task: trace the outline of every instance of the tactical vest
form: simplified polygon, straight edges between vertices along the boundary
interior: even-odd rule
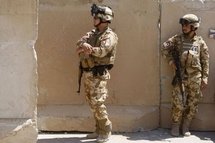
[[[182,67],[185,71],[185,74],[190,75],[195,75],[201,73],[202,70],[200,60],[200,51],[202,38],[199,36],[195,36],[194,39],[189,40],[184,38],[185,37],[181,37],[180,42],[179,42],[181,46],[180,50],[181,54],[181,63]]]
[[[80,54],[80,58],[81,62],[83,68],[92,68],[96,66],[105,65],[115,64],[114,63],[116,51],[116,45],[112,45],[114,46],[113,48],[106,56],[102,57],[98,57],[91,55],[85,56],[87,55]],[[107,35],[105,34],[111,34],[112,31],[109,27],[107,30],[101,33],[96,30],[91,31],[91,33],[88,39],[87,38],[87,43],[89,44],[93,47],[100,47],[101,45],[101,41],[105,39],[103,38]]]

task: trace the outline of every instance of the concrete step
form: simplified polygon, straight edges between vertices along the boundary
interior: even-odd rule
[[[94,120],[89,108],[88,105],[66,105],[60,106],[58,105],[46,106],[38,105],[38,129],[44,131],[87,131],[91,132],[94,131]],[[159,127],[159,108],[156,106],[107,106],[109,117],[113,124],[113,131],[125,132],[129,132],[149,130]]]
[[[37,138],[37,134],[36,123],[30,119],[0,119],[0,143],[36,143]]]

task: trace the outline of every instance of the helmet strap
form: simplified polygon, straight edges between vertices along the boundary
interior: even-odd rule
[[[191,26],[191,31],[196,31],[198,29],[192,25]]]
[[[103,23],[101,18],[99,18],[100,22],[96,25],[94,26],[97,27],[102,23]]]
[[[110,23],[110,21],[104,21],[100,18],[101,23]]]
[[[198,29],[192,25],[191,26],[190,28],[191,28],[189,32],[187,33],[185,33],[183,34],[189,36],[192,32],[196,33],[194,32]]]
[[[186,36],[191,38],[196,34],[194,34],[197,28],[194,28],[192,25],[193,28],[187,33],[182,33]]]
[[[100,21],[97,25],[94,26],[97,27],[101,24],[104,23],[110,23],[110,21],[103,21],[101,17],[100,19],[99,17]]]

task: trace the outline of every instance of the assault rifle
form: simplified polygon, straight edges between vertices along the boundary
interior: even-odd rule
[[[175,66],[176,66],[175,75],[172,81],[172,85],[175,86],[178,84],[180,88],[180,91],[182,95],[182,100],[184,107],[185,105],[185,101],[186,103],[185,98],[185,88],[182,80],[183,80],[182,74],[181,71],[181,66],[180,57],[179,50],[178,50],[176,45],[174,45],[173,48],[173,50],[171,51]]]

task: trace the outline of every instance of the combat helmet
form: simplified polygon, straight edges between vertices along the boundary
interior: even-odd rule
[[[98,6],[95,4],[94,3],[91,7],[91,14],[94,18],[96,16],[100,18],[102,22],[107,22],[111,23],[112,19],[113,21],[114,14],[111,8],[107,6]]]
[[[181,19],[180,17],[179,22],[181,24],[189,24],[193,26],[194,28],[198,28],[200,25],[200,17],[199,19],[196,15],[192,14],[188,14],[184,15]]]

